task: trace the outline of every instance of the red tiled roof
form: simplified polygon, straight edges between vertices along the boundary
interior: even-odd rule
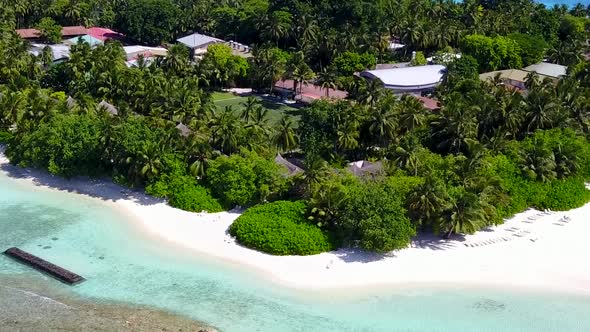
[[[440,106],[438,101],[433,99],[421,96],[413,96],[416,98],[421,101],[425,108],[432,111],[432,110],[436,110],[440,109]]]
[[[108,39],[119,39],[125,36],[122,34],[107,28],[96,27],[92,27],[87,30],[87,34],[95,38],[100,40],[105,41]]]
[[[71,36],[83,35],[87,34],[87,29],[83,26],[65,26],[63,27],[62,28],[62,36],[66,37]]]
[[[87,29],[82,26],[67,26],[62,28],[62,37],[69,37],[87,34]],[[40,37],[40,30],[29,28],[31,29],[17,29],[16,32],[21,38],[26,39],[34,39]]]
[[[26,39],[38,38],[40,35],[40,34],[39,30],[35,29],[17,29],[16,32],[21,38]]]

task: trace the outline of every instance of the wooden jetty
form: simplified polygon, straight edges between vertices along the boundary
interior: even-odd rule
[[[6,250],[4,253],[5,254],[19,261],[32,267],[48,274],[56,278],[65,283],[72,285],[81,282],[85,280],[84,278],[72,272],[53,264],[38,257],[15,247]]]

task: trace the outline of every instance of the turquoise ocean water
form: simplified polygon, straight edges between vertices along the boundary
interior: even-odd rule
[[[0,250],[13,246],[17,246],[63,266],[86,277],[87,281],[73,287],[66,286],[18,264],[4,256],[0,256],[0,285],[4,276],[17,276],[52,284],[79,297],[105,303],[116,302],[145,305],[178,313],[206,322],[226,332],[273,331],[487,331],[590,331],[590,297],[463,288],[455,286],[410,286],[366,292],[355,290],[354,295],[344,290],[327,293],[308,293],[281,288],[237,266],[213,261],[191,255],[139,232],[129,221],[101,201],[69,193],[51,192],[41,188],[22,184],[0,174]]]

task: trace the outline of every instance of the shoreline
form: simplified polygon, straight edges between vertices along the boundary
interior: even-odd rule
[[[585,219],[590,216],[590,203],[575,210],[547,214],[530,209],[513,217],[502,224],[474,234],[451,240],[445,240],[432,236],[421,236],[414,239],[410,247],[385,256],[367,253],[357,250],[342,250],[310,256],[273,256],[240,246],[225,231],[238,216],[238,212],[202,213],[187,212],[169,206],[162,201],[104,180],[77,178],[70,180],[51,175],[44,171],[25,169],[10,165],[0,148],[0,169],[13,181],[46,189],[71,192],[95,198],[122,213],[132,225],[156,241],[163,241],[176,248],[187,250],[186,254],[244,270],[279,286],[311,293],[316,291],[329,292],[345,289],[350,293],[366,293],[386,289],[395,291],[411,285],[446,285],[463,288],[479,287],[537,291],[545,293],[564,293],[590,295],[590,262],[583,254],[590,252],[590,224]],[[563,216],[568,216],[570,221],[564,221]]]
[[[77,331],[141,331],[154,330],[208,332],[218,332],[217,329],[203,322],[197,321],[173,312],[141,305],[129,304],[116,301],[94,301],[76,296],[58,289],[47,282],[15,276],[11,277],[0,274],[0,307],[4,307],[3,314],[0,318],[0,327],[12,327],[17,330],[47,330],[56,331],[60,330]]]

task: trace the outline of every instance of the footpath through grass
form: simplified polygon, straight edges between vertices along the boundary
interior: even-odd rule
[[[269,98],[264,98],[257,96],[255,96],[261,103],[263,107],[269,110],[268,115],[269,121],[272,123],[277,123],[285,113],[294,117],[296,124],[299,119],[299,111],[297,108],[273,101]],[[217,111],[223,111],[226,107],[231,106],[238,116],[244,108],[244,105],[249,97],[240,96],[224,92],[212,92],[212,98],[217,109]]]

